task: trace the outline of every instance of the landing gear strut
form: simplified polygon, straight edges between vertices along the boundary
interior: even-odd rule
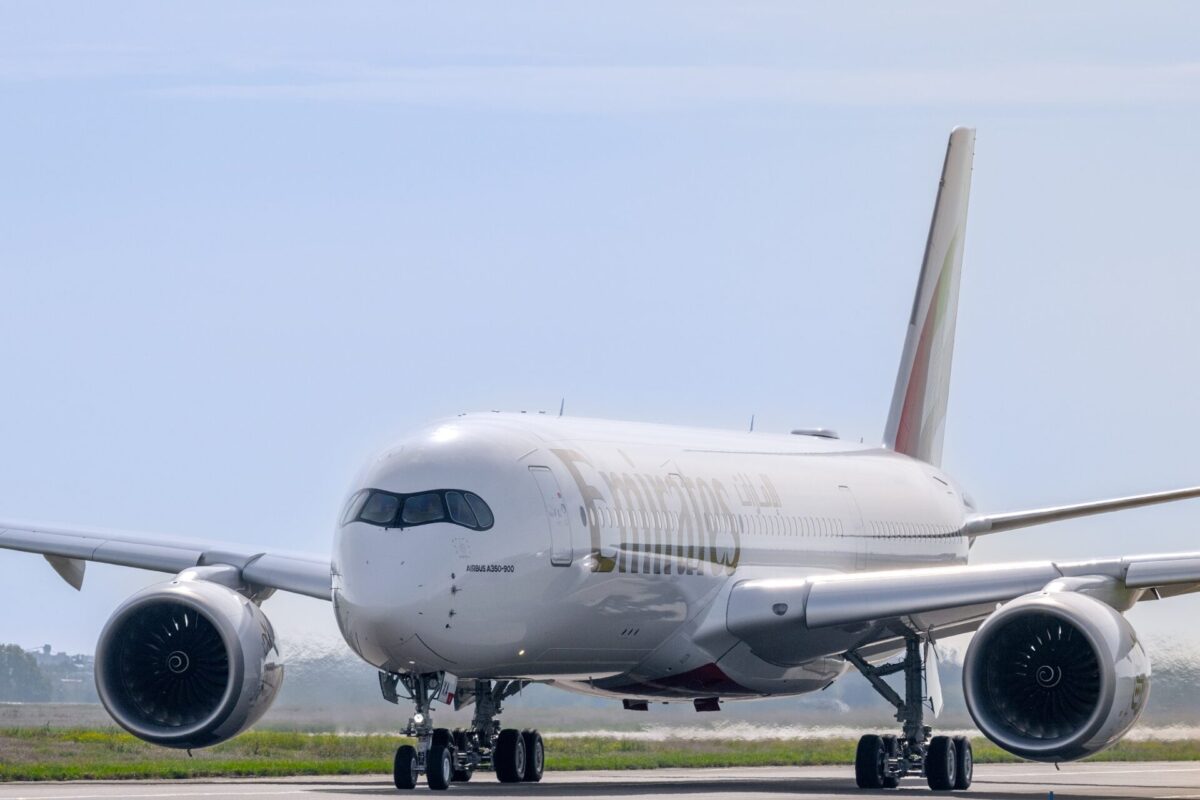
[[[430,790],[446,790],[452,782],[468,782],[476,770],[492,768],[503,783],[536,782],[542,779],[544,764],[544,744],[539,732],[532,730],[501,729],[498,718],[503,701],[523,688],[526,682],[477,680],[464,687],[446,683],[454,678],[442,673],[412,674],[380,673],[380,683],[384,698],[397,703],[401,696],[397,689],[402,686],[408,699],[414,703],[415,711],[404,732],[417,739],[417,746],[403,745],[396,752],[394,763],[394,779],[397,789],[415,789],[420,773],[424,773]],[[448,700],[452,695],[455,708],[462,708],[474,702],[475,710],[470,729],[433,728],[430,704],[437,697]]]
[[[925,667],[921,653],[922,637],[909,631],[905,637],[905,654],[902,661],[878,666],[871,665],[854,651],[846,652],[846,658],[896,710],[896,718],[902,725],[902,736],[867,734],[858,741],[855,764],[856,783],[861,788],[896,788],[900,779],[910,774],[923,775],[932,790],[961,790],[970,787],[973,775],[973,756],[969,740],[965,737],[931,736],[932,729],[924,724],[924,714],[927,698],[924,691]],[[884,676],[904,672],[904,698],[883,680]]]

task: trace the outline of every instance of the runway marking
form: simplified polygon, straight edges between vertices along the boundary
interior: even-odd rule
[[[1200,772],[1200,766],[1174,769],[1106,769],[1045,771],[1029,773],[1005,773],[1004,777],[1008,778],[1015,777],[1044,777],[1060,775],[1064,776],[1093,775],[1140,774],[1153,773],[1157,774],[1168,773]],[[992,771],[983,765],[976,765],[976,781],[980,780]]]
[[[88,800],[94,798],[112,798],[113,794],[72,794],[68,795],[21,795],[13,797],[9,800]],[[184,792],[141,794],[131,794],[130,797],[145,798],[163,798],[216,796],[227,797],[232,793],[228,790],[219,792]],[[251,792],[239,791],[236,793],[243,797],[252,796],[273,796],[311,793],[309,789],[294,789],[290,790]]]

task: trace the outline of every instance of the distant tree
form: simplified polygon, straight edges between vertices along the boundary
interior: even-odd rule
[[[16,644],[0,645],[0,701],[35,702],[47,702],[51,695],[51,685],[34,658]]]

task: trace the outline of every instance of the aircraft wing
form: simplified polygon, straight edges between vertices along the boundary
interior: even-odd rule
[[[733,587],[728,603],[726,624],[730,633],[746,642],[756,653],[777,663],[789,663],[788,648],[801,632],[829,631],[831,641],[851,641],[849,648],[866,658],[893,651],[902,644],[904,632],[915,629],[929,633],[935,639],[975,630],[1002,603],[1039,590],[1052,581],[1066,577],[1101,576],[1115,579],[1142,599],[1157,599],[1200,590],[1200,552],[1148,555],[1109,560],[1066,562],[1037,562],[895,570],[838,575],[746,580]]]
[[[979,536],[1069,519],[1175,501],[1200,497],[1200,486],[1068,505],[1005,513],[976,515],[967,519],[961,533],[971,536]]]
[[[33,524],[0,522],[0,548],[41,554],[66,581],[77,589],[81,589],[86,563],[90,561],[171,573],[197,566],[230,565],[240,569],[243,580],[252,585],[286,591],[326,600],[331,599],[331,564],[327,557],[264,551],[250,546],[108,531]]]

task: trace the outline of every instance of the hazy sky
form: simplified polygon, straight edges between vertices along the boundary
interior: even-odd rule
[[[523,3],[35,3],[0,4],[0,375],[0,516],[258,542],[269,547],[327,552],[335,516],[355,470],[375,448],[423,421],[468,410],[565,408],[572,414],[743,428],[754,413],[761,432],[822,424],[873,442],[881,435],[948,130],[957,123],[979,128],[945,461],[985,509],[1002,510],[1200,483],[1199,231],[1200,9],[1192,3],[1078,4]],[[34,556],[0,552],[0,640],[88,651],[114,605],[155,576],[92,564],[81,596]],[[976,546],[983,561],[1199,549],[1200,502],[1006,534]],[[286,637],[332,633],[327,604],[279,597],[265,606]],[[1146,632],[1190,631],[1200,598],[1135,609],[1134,620]]]

